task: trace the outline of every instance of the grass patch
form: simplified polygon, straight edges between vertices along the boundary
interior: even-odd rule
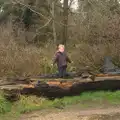
[[[104,102],[113,105],[120,104],[119,102],[120,100],[120,91],[113,92],[107,91],[108,92],[101,91],[99,92],[87,92],[83,93],[78,96],[69,97],[65,97],[60,99],[50,100],[43,98],[39,98],[35,96],[28,96],[30,97],[25,96],[21,96],[21,100],[15,103],[14,105],[18,107],[15,108],[21,113],[29,112],[35,110],[51,108],[63,108],[69,105],[78,104],[85,105],[82,103],[84,103],[87,105],[85,106],[96,103],[99,105],[100,104],[104,104]]]
[[[49,100],[45,98],[33,96],[21,96],[21,99],[18,101],[14,103],[11,103],[6,100],[1,93],[0,98],[0,120],[9,120],[11,118],[12,120],[17,119],[20,115],[21,114],[28,112],[34,111],[35,110],[39,110],[51,108],[64,108],[71,105],[78,105],[79,108],[79,105],[81,109],[81,106],[86,108],[91,106],[93,107],[103,105],[107,103],[109,105],[119,105],[120,103],[120,91],[113,92],[107,91],[108,92],[102,91],[98,92],[87,92],[83,93],[78,96],[68,97],[60,98],[62,99]],[[14,119],[12,119],[13,117]]]
[[[3,114],[11,111],[12,104],[4,98],[2,92],[0,95],[0,114]]]

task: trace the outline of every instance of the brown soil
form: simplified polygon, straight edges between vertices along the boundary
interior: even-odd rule
[[[19,120],[120,120],[120,108],[105,108],[107,109],[103,108],[105,109],[95,109],[89,110],[91,109],[86,110],[82,110],[78,109],[80,110],[76,109],[75,111],[75,109],[71,110],[73,109],[65,110],[48,110],[40,111],[36,112],[23,115]]]

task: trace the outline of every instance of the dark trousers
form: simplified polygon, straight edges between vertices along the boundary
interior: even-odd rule
[[[62,67],[58,67],[59,75],[60,78],[64,78],[66,75],[66,70],[67,66],[60,66]]]

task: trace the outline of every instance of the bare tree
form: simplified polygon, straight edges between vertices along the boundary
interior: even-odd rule
[[[51,10],[53,21],[52,23],[53,31],[54,43],[56,43],[57,36],[56,35],[55,20],[55,1],[53,1],[52,4],[52,12]]]
[[[63,25],[64,23],[63,28],[63,34],[62,43],[66,45],[66,41],[68,38],[67,31],[68,27],[67,29],[68,25],[68,8],[69,8],[68,4],[68,0],[64,0],[63,7],[63,11],[64,9],[63,14],[64,20],[63,21]]]

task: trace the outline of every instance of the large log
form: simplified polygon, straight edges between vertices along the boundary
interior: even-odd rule
[[[76,95],[86,91],[90,91],[105,90],[119,90],[120,88],[120,77],[116,77],[116,78],[114,77],[110,78],[112,77],[108,77],[104,78],[103,77],[96,79],[96,81],[86,80],[81,80],[65,81],[50,81],[46,82],[42,83],[44,82],[37,84],[38,85],[34,88],[36,89],[43,95],[49,97],[61,97],[65,96]]]
[[[50,97],[50,98],[61,97],[73,95],[76,95],[86,91],[90,91],[105,90],[119,90],[120,88],[120,76],[105,76],[103,77],[96,77],[95,81],[93,81],[90,79],[84,79],[80,78],[68,79],[67,80],[63,79],[56,79],[52,80],[52,79],[47,80],[36,78],[32,78],[28,80],[30,82],[27,82],[23,80],[20,82],[22,80],[17,80],[19,81],[18,83],[11,85],[5,84],[0,86],[0,90],[3,90],[5,94],[5,97],[10,100],[14,101],[19,99],[20,94],[34,94],[34,95]]]

